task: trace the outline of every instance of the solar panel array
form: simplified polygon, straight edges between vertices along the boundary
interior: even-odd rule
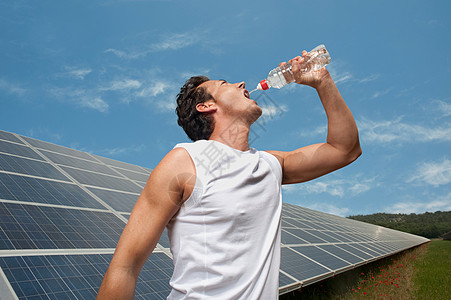
[[[117,242],[133,207],[151,171],[145,168],[3,131],[0,131],[0,295],[6,299],[47,299],[51,298],[84,299],[94,299],[102,281]],[[280,294],[284,293],[333,275],[426,242],[424,238],[311,210],[285,203],[283,207],[282,226],[282,257],[280,275]],[[138,281],[135,299],[165,299],[170,291],[169,280],[173,270],[168,238],[165,232],[150,258],[144,266]]]
[[[426,238],[366,223],[308,209],[295,205],[284,203],[282,217],[282,253],[279,288],[280,293],[284,293],[338,274],[362,265],[422,244],[428,241]]]

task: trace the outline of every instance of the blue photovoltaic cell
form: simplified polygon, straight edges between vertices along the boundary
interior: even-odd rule
[[[361,240],[363,239],[359,236],[355,234],[350,232],[346,232],[346,237],[353,242],[361,242],[366,240]]]
[[[158,243],[162,246],[166,248],[170,248],[170,243],[168,235],[167,228],[165,228],[160,238]]]
[[[45,160],[40,156],[34,151],[28,147],[22,144],[22,145],[12,143],[0,140],[0,152],[17,155],[35,159],[40,160]]]
[[[324,243],[327,242],[311,234],[305,230],[301,229],[296,229],[286,228],[288,229],[283,229],[285,230],[293,235],[301,238],[309,243]]]
[[[129,170],[142,173],[146,173],[144,169],[139,166],[123,162],[119,161],[104,157],[94,155],[95,157],[103,162],[108,165],[114,166],[120,168]]]
[[[104,207],[97,201],[85,192],[77,185],[69,183],[56,182],[47,180],[2,173],[0,173],[0,199],[22,201],[40,203],[71,206],[104,209]]]
[[[8,257],[0,258],[0,266],[17,295],[19,299],[95,299],[99,288],[112,256],[107,254],[95,254],[93,255],[67,255]],[[162,253],[153,253],[143,267],[136,286],[135,299],[165,299],[170,291],[169,280],[173,270],[171,259]]]
[[[61,180],[68,181],[66,177],[54,167],[48,163],[29,159],[12,156],[8,155],[0,154],[0,170],[37,176],[41,177]]]
[[[14,134],[0,130],[0,139],[14,142],[18,143],[23,144],[23,142],[17,138]]]
[[[304,257],[299,254],[288,248],[281,248],[282,256],[280,269],[301,281],[315,277],[324,274],[331,272],[331,271],[324,267]]]
[[[339,244],[341,245],[336,245],[336,246],[349,252],[365,260],[371,259],[373,257],[361,251],[356,248],[355,248],[351,245],[343,244]]]
[[[293,227],[293,225],[287,222],[286,221],[284,218],[282,218],[281,223],[281,228],[289,228]]]
[[[112,191],[94,188],[88,187],[88,189],[98,197],[109,205],[115,210],[121,212],[131,212],[140,194],[132,194],[121,192]]]
[[[307,242],[290,233],[285,230],[287,229],[282,229],[281,234],[281,243],[286,245],[291,244],[296,244],[294,245],[301,244],[307,244]]]
[[[146,183],[149,176],[149,174],[145,174],[142,172],[140,173],[123,169],[118,168],[114,168],[114,170],[133,180],[134,180]]]
[[[332,245],[320,245],[318,247],[341,258],[348,262],[352,264],[360,263],[363,259],[352,254],[336,246]]]
[[[304,231],[319,238],[325,241],[326,242],[333,243],[340,242],[337,238],[333,238],[335,237],[329,235],[329,232],[325,232],[317,230],[309,230],[307,229]]]
[[[372,256],[373,257],[378,257],[379,255],[379,254],[368,248],[363,246],[362,244],[352,243],[354,244],[349,244],[353,247],[357,249],[363,251],[361,252],[367,253],[367,254]]]
[[[55,153],[43,150],[38,150],[53,162],[59,165],[69,166],[77,168],[109,175],[116,176],[121,176],[116,172],[110,168],[103,164],[90,161],[65,155]]]
[[[67,167],[60,167],[67,173],[80,183],[92,186],[95,186],[107,188],[115,190],[119,190],[128,192],[141,193],[142,188],[138,186],[129,180],[91,172],[74,169]]]
[[[327,231],[326,233],[340,242],[346,243],[351,241],[351,240],[346,238],[346,236],[337,232]]]
[[[285,220],[288,224],[287,223],[287,227],[296,227],[302,229],[312,229],[312,227],[308,225],[306,221],[301,221],[296,219],[290,218],[285,218]]]
[[[362,245],[370,249],[375,251],[379,256],[384,255],[391,252],[389,250],[372,243],[362,243]]]
[[[90,154],[80,151],[53,144],[34,139],[22,136],[28,143],[37,148],[39,148],[51,151],[60,153],[77,157],[93,161],[96,161]]]
[[[386,242],[376,242],[377,245],[381,247],[385,248],[391,252],[394,251],[396,251],[400,249],[398,246],[393,244],[394,243]]]
[[[311,227],[315,229],[322,230],[327,230],[327,226],[326,228],[324,223],[313,222],[311,221],[304,221],[305,223],[306,224]],[[333,229],[336,230],[338,229]]]
[[[324,266],[333,270],[337,270],[349,266],[350,264],[333,255],[326,252],[317,247],[313,246],[304,246],[302,247],[289,247],[292,249],[310,258]]]
[[[0,202],[0,226],[3,230],[7,240],[12,246],[8,247],[8,243],[4,242],[2,246],[6,249],[45,249],[90,248],[115,248],[124,227],[125,223],[111,213],[49,207],[43,207],[32,205],[25,205]]]
[[[295,281],[289,277],[284,274],[280,272],[279,275],[279,287],[283,287],[295,283]]]

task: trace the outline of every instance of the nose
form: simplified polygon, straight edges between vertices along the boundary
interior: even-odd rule
[[[240,88],[245,88],[245,82],[243,82],[245,81],[241,82],[235,84]]]

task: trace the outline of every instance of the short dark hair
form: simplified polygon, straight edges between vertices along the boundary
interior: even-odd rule
[[[214,121],[211,115],[202,113],[196,110],[196,105],[202,103],[214,98],[209,94],[205,88],[199,86],[203,83],[210,80],[207,76],[194,76],[187,80],[180,90],[179,94],[177,96],[177,106],[176,111],[178,118],[178,124],[183,128],[185,132],[191,140],[195,141],[204,139],[208,140],[213,132],[214,126]]]

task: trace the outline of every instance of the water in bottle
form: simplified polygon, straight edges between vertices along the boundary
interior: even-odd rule
[[[258,85],[256,89],[252,90],[251,93],[258,89],[259,90],[266,90],[272,87],[279,89],[295,80],[291,69],[291,65],[288,63],[276,68],[269,72],[267,79],[262,80]],[[331,62],[331,58],[327,50],[324,45],[319,45],[308,53],[304,58],[304,62],[300,64],[301,68],[301,72],[305,73],[317,70],[321,68]]]

